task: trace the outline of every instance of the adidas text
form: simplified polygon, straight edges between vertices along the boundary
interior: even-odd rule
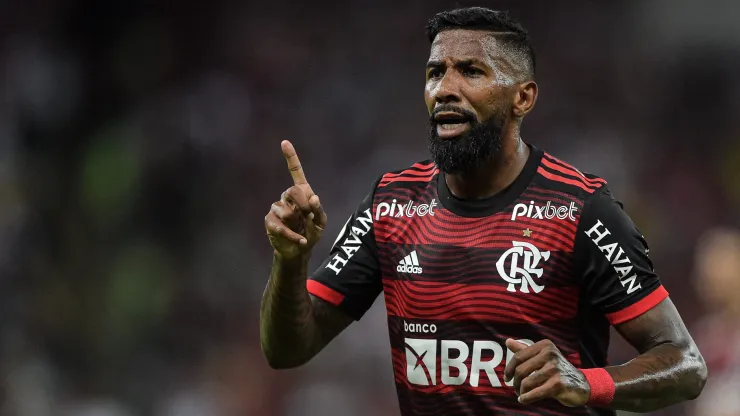
[[[397,267],[397,271],[401,273],[405,273],[418,274],[422,273],[422,268],[417,266],[405,265],[398,265]]]
[[[397,271],[400,273],[418,274],[422,273],[422,269],[420,266],[416,250],[414,250],[408,255],[402,259],[397,267]]]

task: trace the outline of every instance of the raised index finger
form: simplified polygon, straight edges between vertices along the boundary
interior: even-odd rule
[[[286,161],[295,185],[310,191],[310,187],[307,181],[301,164],[293,145],[289,141],[285,140],[281,142],[281,149]],[[311,195],[306,195],[310,198]]]
[[[307,182],[302,166],[292,143],[287,140],[281,141],[281,149],[286,161],[295,185],[298,186],[307,184]]]

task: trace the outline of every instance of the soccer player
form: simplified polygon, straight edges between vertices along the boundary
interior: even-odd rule
[[[379,177],[342,229],[325,261],[309,278],[308,259],[328,220],[318,197],[310,186],[291,142],[280,144],[294,183],[271,208],[264,222],[275,255],[261,309],[261,338],[264,354],[273,368],[293,368],[309,361],[350,323],[361,318],[382,291],[385,298],[395,380],[402,415],[612,415],[619,409],[642,413],[698,397],[708,376],[705,363],[653,268],[646,240],[611,194],[605,179],[586,173],[521,139],[520,123],[535,105],[539,89],[534,81],[535,59],[526,30],[505,13],[482,8],[463,8],[436,14],[427,27],[432,50],[426,67],[425,101],[430,115],[429,148],[432,159]],[[610,324],[640,353],[624,366],[607,365]]]

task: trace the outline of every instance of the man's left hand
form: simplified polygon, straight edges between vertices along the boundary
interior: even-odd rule
[[[506,347],[515,354],[506,366],[504,375],[507,382],[514,378],[513,386],[519,398],[519,402],[525,404],[533,403],[548,398],[554,398],[564,405],[570,407],[584,406],[590,397],[590,387],[583,373],[572,365],[563,355],[551,340],[542,340],[530,346],[510,338],[506,342]]]

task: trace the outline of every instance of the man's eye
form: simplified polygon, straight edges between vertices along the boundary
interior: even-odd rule
[[[442,71],[438,69],[430,69],[428,73],[428,78],[430,79],[434,79],[438,78],[442,76]]]
[[[482,74],[482,71],[479,70],[471,67],[472,68],[464,68],[462,72],[464,76],[477,76]]]

